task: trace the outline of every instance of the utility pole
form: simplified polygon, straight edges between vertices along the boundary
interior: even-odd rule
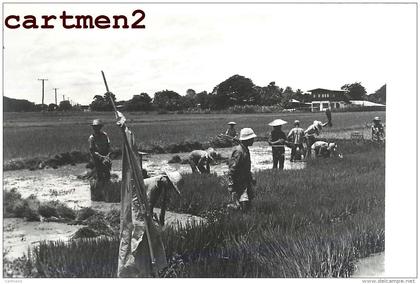
[[[63,93],[63,101],[65,101],[65,97]]]
[[[57,106],[57,89],[59,88],[53,88],[53,89],[55,92],[55,103]]]
[[[39,79],[37,80],[42,81],[42,105],[44,105],[44,81],[46,81],[49,79]]]

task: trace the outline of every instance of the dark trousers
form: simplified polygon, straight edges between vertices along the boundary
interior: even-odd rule
[[[191,159],[190,158],[189,163],[193,173],[197,173],[198,172],[203,174],[204,173],[209,173],[209,172],[205,166],[206,165],[201,164],[197,164]]]
[[[309,159],[311,156],[311,147],[316,141],[315,137],[313,136],[307,136],[306,139],[306,143],[307,147],[306,152],[306,157],[304,158]]]
[[[297,148],[299,148],[300,153],[302,153],[304,149],[303,144],[301,143],[299,144],[293,144],[291,151],[291,161],[296,160],[301,160],[301,154],[300,154],[298,158],[296,156]]]
[[[104,165],[104,163],[98,159],[94,158],[94,163],[97,177],[98,181],[105,181],[105,182],[110,180],[110,173],[112,164],[111,163],[108,165]]]
[[[282,170],[284,169],[284,147],[272,147],[273,163],[273,169],[277,169],[278,168]]]

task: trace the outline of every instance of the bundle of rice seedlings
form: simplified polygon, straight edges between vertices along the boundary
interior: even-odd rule
[[[89,207],[85,207],[80,209],[76,212],[76,219],[77,221],[81,221],[85,220],[96,213],[97,212],[93,209]]]
[[[72,240],[84,238],[93,238],[99,236],[99,233],[91,228],[87,227],[83,227],[83,228],[78,229],[71,237],[70,239]]]
[[[44,217],[47,218],[55,217],[58,218],[60,217],[57,210],[56,206],[57,206],[55,202],[53,201],[49,201],[51,202],[47,202],[40,204],[39,209],[39,214]]]

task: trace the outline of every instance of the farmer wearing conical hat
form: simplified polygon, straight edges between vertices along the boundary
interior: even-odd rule
[[[372,132],[372,141],[380,142],[384,140],[385,136],[385,134],[384,127],[379,117],[375,117],[373,120],[373,124],[371,128]]]
[[[241,209],[245,211],[249,209],[254,195],[253,187],[256,183],[251,174],[251,159],[248,147],[253,145],[254,139],[256,136],[254,132],[251,128],[244,128],[240,130],[239,144],[233,150],[229,163],[228,180],[228,189],[231,194],[232,199],[232,203],[228,205],[228,208],[237,209]]]
[[[110,141],[108,136],[105,132],[101,130],[103,126],[102,122],[98,119],[94,119],[91,125],[93,130],[93,132],[88,139],[89,145],[89,150],[93,161],[95,166],[98,181],[110,181],[110,172],[112,164],[110,157]]]
[[[300,122],[299,120],[295,120],[294,124],[295,128],[291,129],[287,137],[288,140],[291,140],[292,144],[292,148],[290,161],[292,162],[297,159],[301,161],[301,154],[299,154],[298,159],[296,154],[297,152],[297,148],[299,148],[299,153],[302,153],[304,148],[303,149],[304,131],[300,126]]]
[[[304,132],[306,143],[306,149],[307,149],[305,157],[306,159],[310,158],[311,154],[311,148],[313,144],[314,144],[316,140],[315,135],[318,136],[323,127],[327,125],[329,123],[323,123],[320,121],[315,120],[312,125],[309,126]]]
[[[268,124],[273,127],[273,129],[270,134],[269,137],[268,142],[271,147],[272,147],[273,165],[273,169],[278,169],[283,170],[284,166],[284,164],[285,144],[287,139],[286,135],[282,130],[281,126],[287,123],[287,122],[281,119],[277,119]]]
[[[208,148],[206,151],[202,150],[195,150],[190,153],[189,158],[189,163],[191,167],[193,173],[199,172],[202,173],[210,173],[210,162],[214,160],[217,156],[217,152],[212,148]]]
[[[229,136],[233,138],[235,138],[237,134],[236,131],[235,127],[236,123],[232,121],[233,122],[229,122],[228,125],[230,125],[230,128],[228,128],[225,134],[225,135]]]

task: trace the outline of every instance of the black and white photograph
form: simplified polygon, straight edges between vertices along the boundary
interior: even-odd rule
[[[362,283],[416,283],[418,273],[418,2],[122,2],[2,2],[2,89],[3,93],[2,154],[3,206],[2,246],[3,281],[35,281],[40,278],[276,278],[282,281],[324,278]]]

